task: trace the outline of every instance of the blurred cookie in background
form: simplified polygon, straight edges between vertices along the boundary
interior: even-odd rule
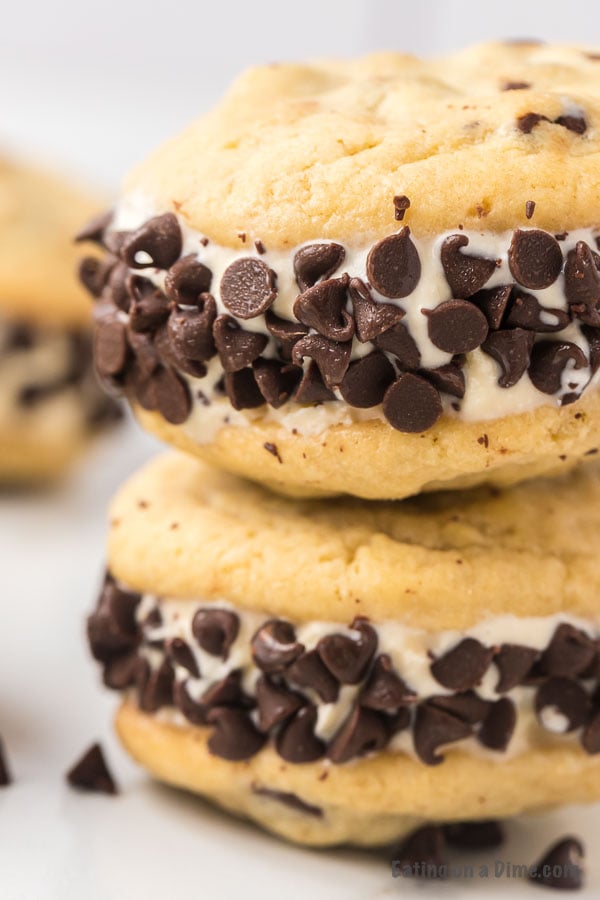
[[[91,364],[91,325],[89,303],[76,277],[77,250],[72,239],[83,217],[93,215],[99,200],[54,175],[0,157],[0,484],[35,483],[59,476],[99,430],[120,417],[119,406],[99,388]]]

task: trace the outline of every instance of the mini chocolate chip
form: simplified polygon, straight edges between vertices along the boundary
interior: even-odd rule
[[[306,702],[302,696],[282,686],[274,684],[267,676],[263,675],[257,680],[255,688],[259,717],[259,727],[261,731],[266,732],[288,719],[300,709]]]
[[[260,355],[267,345],[268,339],[266,335],[254,332],[244,331],[233,317],[226,315],[219,315],[216,320],[213,327],[214,340],[225,372],[236,372],[252,364]]]
[[[172,705],[173,699],[174,672],[170,662],[164,658],[159,667],[150,671],[142,676],[143,684],[140,689],[139,705],[143,711],[152,713],[163,707]]]
[[[276,275],[264,262],[252,257],[246,257],[235,261],[228,266],[221,279],[220,286],[221,299],[226,307],[233,315],[243,319],[250,319],[262,314],[271,307],[277,296]]]
[[[213,338],[213,327],[216,317],[216,304],[214,298],[209,294],[205,294],[198,298],[197,305],[193,308],[184,310],[176,308],[172,310],[167,323],[166,334],[169,346],[167,350],[167,361],[180,367],[180,363],[188,361],[205,362],[213,358],[216,352],[215,342]]]
[[[313,650],[304,653],[286,669],[286,680],[303,688],[307,688],[315,691],[324,703],[333,703],[337,701],[339,694],[339,683],[322,661],[317,651]]]
[[[194,306],[200,301],[202,303],[201,297],[210,291],[212,280],[212,271],[197,259],[195,255],[191,254],[177,260],[170,268],[165,278],[165,292],[168,298],[179,305]]]
[[[416,697],[415,692],[411,690],[395,671],[390,656],[385,653],[376,658],[370,675],[359,696],[360,705],[369,709],[390,713],[395,711],[400,707],[413,703]]]
[[[485,719],[489,712],[492,704],[478,696],[473,690],[459,693],[447,695],[435,695],[428,698],[428,705],[442,710],[471,725],[479,724]]]
[[[280,619],[272,619],[265,622],[255,633],[251,640],[252,656],[255,663],[263,672],[272,673],[280,672],[300,657],[304,650],[303,645],[297,641],[294,627],[287,621]]]
[[[494,659],[494,664],[498,668],[500,676],[495,688],[497,693],[506,693],[524,682],[528,674],[539,656],[539,651],[526,646],[514,644],[502,644]]]
[[[533,217],[535,210],[535,205],[536,207],[535,201],[527,200],[525,206],[525,214],[527,219],[531,219]]]
[[[108,297],[117,308],[124,312],[128,313],[132,298],[130,293],[131,281],[131,276],[128,268],[124,263],[120,262],[113,266],[109,274],[107,284],[107,292]]]
[[[313,334],[302,337],[294,346],[292,356],[293,362],[298,366],[302,365],[304,357],[311,357],[316,363],[327,387],[332,388],[339,386],[349,366],[352,349],[352,341],[340,342],[334,341],[320,335]]]
[[[234,670],[223,678],[212,683],[201,696],[200,701],[203,706],[207,709],[214,707],[230,706],[243,707],[249,707],[253,705],[242,689],[240,670]]]
[[[346,309],[348,297],[348,275],[339,278],[323,281],[308,289],[298,296],[293,307],[293,313],[300,322],[311,328],[315,329],[317,333],[336,341],[349,341],[354,333],[354,321],[351,315]]]
[[[566,837],[554,844],[533,867],[529,867],[528,880],[536,884],[554,889],[567,890],[576,890],[582,888],[584,879],[583,865],[584,849],[580,840],[573,837]]]
[[[443,710],[426,703],[422,703],[417,707],[413,732],[413,738],[416,753],[421,761],[428,765],[436,765],[443,762],[444,757],[437,752],[440,746],[461,740],[472,734],[472,727],[467,723]]]
[[[167,213],[151,219],[135,231],[125,237],[120,247],[120,255],[124,262],[132,268],[146,268],[150,266],[160,269],[167,269],[175,263],[181,253],[182,247],[182,239],[181,230],[174,214]]]
[[[155,373],[160,365],[160,359],[156,347],[152,338],[148,333],[131,331],[127,329],[127,342],[135,357],[135,362],[141,375],[148,377]]]
[[[517,128],[524,134],[530,134],[535,127],[541,122],[544,121],[549,122],[550,120],[544,115],[533,112],[529,112],[517,118]]]
[[[501,822],[494,820],[475,820],[447,824],[443,826],[443,832],[446,840],[451,846],[463,849],[489,849],[497,847],[503,844],[505,839],[504,831]]]
[[[411,833],[394,853],[394,858],[392,862],[392,876],[414,877],[430,879],[444,877],[447,869],[446,848],[444,834],[442,828],[436,825],[426,825]]]
[[[460,248],[465,247],[469,244],[469,238],[463,234],[454,234],[444,240],[441,250],[441,260],[445,276],[454,298],[466,299],[482,289],[496,269],[496,261],[481,257],[468,255],[461,252]]]
[[[276,749],[280,756],[289,763],[308,763],[318,760],[324,755],[326,748],[325,743],[315,736],[314,729],[317,719],[317,712],[315,706],[311,704],[301,708],[290,721],[283,725],[276,739]]]
[[[555,123],[564,127],[568,130],[580,135],[585,133],[587,129],[587,122],[583,116],[569,115],[564,115],[559,117],[555,121]]]
[[[411,371],[420,368],[421,357],[416,343],[405,325],[400,322],[394,325],[386,331],[377,336],[374,340],[375,345],[381,350],[391,353],[396,358],[399,368],[403,371]]]
[[[129,326],[132,330],[141,332],[148,331],[154,331],[167,320],[169,313],[167,298],[152,282],[145,278],[138,276],[131,276],[128,289],[132,299],[129,308]]]
[[[588,754],[592,755],[600,753],[600,710],[596,710],[584,728],[581,739],[582,746]]]
[[[476,687],[482,680],[494,656],[494,648],[486,647],[474,638],[465,638],[456,645],[432,663],[430,668],[433,676],[438,682],[448,689],[456,691],[465,691]]]
[[[6,757],[3,741],[0,738],[0,787],[5,787],[11,784],[12,780]]]
[[[488,334],[488,324],[485,316],[478,307],[466,300],[451,300],[443,302],[431,310],[421,310],[427,317],[427,321],[429,338],[436,347],[452,354],[460,354],[469,352],[480,346]]]
[[[395,369],[385,354],[379,351],[375,351],[365,356],[360,358],[351,363],[340,385],[340,392],[343,398],[350,406],[358,408],[369,408],[380,404],[387,389],[395,377]]]
[[[117,586],[111,576],[107,575],[95,610],[87,619],[87,635],[92,654],[97,661],[106,662],[117,656],[128,652],[136,647],[139,639],[139,631],[136,619],[136,611],[141,599],[140,594],[123,590]]]
[[[597,654],[597,650],[593,640],[584,632],[567,623],[561,623],[557,627],[549,644],[540,659],[540,669],[544,674],[555,676],[576,677],[585,672],[595,660]]]
[[[169,367],[161,367],[152,378],[154,393],[157,407],[163,417],[171,424],[178,425],[186,421],[191,411],[191,400],[188,385]]]
[[[351,278],[348,288],[353,308],[357,336],[360,341],[364,343],[372,340],[399,322],[405,315],[405,311],[393,304],[388,304],[375,301],[367,287],[360,278]]]
[[[131,652],[111,659],[104,664],[103,677],[103,681],[104,685],[111,689],[121,691],[135,684],[138,661],[137,653],[135,650]]]
[[[323,818],[323,810],[319,807],[307,803],[295,794],[257,786],[252,783],[252,792],[257,795],[266,797],[274,800],[305,815],[313,816],[319,818]]]
[[[579,683],[572,679],[561,677],[551,677],[540,685],[537,691],[535,699],[535,709],[538,720],[542,727],[554,733],[569,733],[584,724],[589,714],[590,704],[589,697]],[[558,714],[558,720],[553,720],[552,716]]]
[[[93,257],[86,257],[79,263],[78,276],[81,283],[94,298],[100,297],[107,283],[111,271],[115,264],[115,257],[109,257],[103,260]]]
[[[556,308],[547,308],[542,306],[534,295],[523,293],[517,293],[504,323],[507,328],[521,328],[541,333],[560,331],[569,325],[570,317],[566,311]],[[548,321],[549,317],[554,321]]]
[[[67,773],[66,778],[69,784],[73,787],[81,790],[114,795],[118,793],[118,788],[108,767],[100,744],[96,743],[91,746]]]
[[[507,81],[502,84],[501,91],[521,90],[530,89],[532,85],[528,82],[520,81]]]
[[[556,240],[553,235],[538,229],[523,230],[518,229],[514,232],[508,254],[508,260],[511,273],[519,284],[525,287],[538,290],[548,287],[556,281],[562,269],[563,259],[560,245]]]
[[[410,208],[410,199],[405,195],[397,195],[393,197],[394,211],[394,216],[396,221],[403,221],[406,210]]]
[[[489,334],[481,349],[495,360],[500,366],[502,371],[498,379],[499,386],[505,388],[511,387],[518,382],[527,370],[530,364],[530,357],[534,342],[534,336],[532,332],[517,328],[510,330],[503,329]]]
[[[390,298],[402,298],[408,296],[415,288],[420,278],[421,272],[421,265],[418,252],[410,237],[410,229],[405,225],[398,233],[389,236],[380,241],[370,250],[367,260],[367,273],[370,283],[384,296]]]
[[[301,324],[295,321],[283,319],[275,314],[272,310],[268,310],[265,315],[266,326],[271,335],[278,341],[287,358],[290,358],[292,348],[296,341],[307,334],[309,330],[307,326]]]
[[[223,707],[215,707],[208,712],[207,717],[208,722],[213,726],[213,730],[207,742],[210,753],[224,759],[231,761],[239,761],[251,758],[261,750],[267,738],[258,731],[247,713],[242,710]]]
[[[471,302],[476,304],[486,317],[490,330],[499,330],[512,293],[512,285],[504,285],[495,288],[482,290],[473,295],[470,299]]]
[[[200,702],[193,700],[189,693],[187,686],[188,679],[182,682],[175,682],[173,690],[173,701],[175,706],[185,717],[191,723],[197,725],[203,725],[207,724],[207,707]]]
[[[320,403],[328,401],[336,400],[336,396],[325,384],[316,363],[312,359],[304,371],[299,384],[293,396],[294,402],[307,404],[314,403]]]
[[[127,361],[127,338],[125,325],[115,318],[113,319],[105,319],[97,324],[94,333],[94,360],[99,375],[104,378],[116,376],[122,373]]]
[[[255,379],[262,396],[269,405],[276,409],[280,407],[288,400],[299,384],[304,372],[299,366],[282,364],[276,360],[259,357],[252,363]]]
[[[172,664],[185,668],[193,677],[200,678],[200,670],[195,657],[189,644],[179,637],[175,637],[167,642],[166,649],[167,654]]]
[[[356,705],[334,736],[328,747],[327,756],[333,762],[338,764],[346,762],[350,759],[381,750],[387,744],[390,735],[385,717],[379,713]]]
[[[74,240],[76,243],[87,242],[93,242],[102,245],[104,240],[104,234],[109,227],[114,217],[113,209],[108,210],[96,215],[81,228],[76,234]]]
[[[224,383],[226,392],[232,406],[237,410],[256,408],[264,405],[264,399],[257,384],[252,368],[244,368],[242,370],[225,374]]]
[[[227,659],[229,652],[239,633],[239,618],[236,613],[225,609],[205,609],[201,608],[194,615],[192,622],[192,633],[202,649],[211,655]]]
[[[587,325],[600,327],[600,258],[584,241],[579,241],[574,249],[567,254],[564,272],[565,284],[565,292],[571,313]]]
[[[133,364],[129,366],[126,375],[126,386],[129,393],[133,393],[136,401],[144,409],[155,411],[157,408],[157,402],[154,377],[153,379],[153,372],[149,374],[143,370],[138,361],[134,360]]]
[[[294,271],[298,285],[302,292],[314,286],[320,279],[328,279],[344,261],[345,255],[344,247],[336,243],[318,243],[304,246],[297,251],[294,257]]]
[[[356,617],[351,626],[351,630],[358,632],[358,637],[354,638],[341,634],[330,634],[320,639],[316,647],[321,659],[333,676],[344,684],[357,684],[363,679],[377,648],[378,639],[375,631],[363,617]]]
[[[386,420],[396,429],[405,433],[421,433],[432,427],[442,414],[442,406],[440,396],[436,388],[423,378],[411,373],[405,373],[394,383],[387,390],[383,400],[383,410]]]
[[[464,397],[466,386],[464,373],[460,365],[455,362],[451,362],[435,369],[421,370],[419,374],[428,381],[439,391],[461,399]]]
[[[563,374],[569,364],[573,365],[569,367],[577,370],[587,367],[588,361],[582,349],[577,345],[568,341],[541,340],[535,344],[532,351],[529,369],[529,376],[536,389],[547,394],[555,394],[561,391]]]
[[[493,704],[477,735],[478,742],[490,749],[498,751],[505,751],[513,734],[516,723],[516,710],[513,701],[508,698],[504,697]]]

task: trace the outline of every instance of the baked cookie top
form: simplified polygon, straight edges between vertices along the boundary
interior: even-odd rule
[[[394,196],[411,200],[403,220],[419,238],[459,228],[499,232],[529,224],[551,231],[596,226],[600,204],[600,50],[532,43],[486,43],[447,57],[426,61],[396,53],[377,54],[350,61],[329,60],[306,64],[277,64],[252,69],[239,78],[216,109],[158,150],[126,180],[125,191],[147,195],[157,212],[176,211],[187,224],[223,246],[238,247],[240,232],[264,242],[269,249],[286,249],[317,238],[361,243],[387,235],[394,223]],[[527,222],[526,203],[535,203],[535,221]]]
[[[584,616],[597,615],[600,583],[596,536],[600,527],[600,469],[594,464],[551,482],[542,479],[502,492],[492,488],[424,496],[398,503],[364,502],[350,499],[290,502],[247,482],[219,472],[185,455],[174,453],[151,462],[122,488],[112,504],[108,565],[114,577],[136,592],[195,600],[225,600],[237,606],[299,621],[315,619],[346,623],[359,614],[376,620],[395,619],[423,629],[465,629],[486,618],[499,615],[545,616],[563,612]]]
[[[74,326],[88,323],[91,317],[89,299],[75,276],[81,252],[74,244],[73,239],[81,224],[101,208],[102,200],[84,192],[56,175],[15,163],[5,158],[0,159],[0,315],[28,322],[33,321],[40,324]]]

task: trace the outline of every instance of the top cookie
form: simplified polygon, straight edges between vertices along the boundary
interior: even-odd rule
[[[0,157],[0,238],[2,249],[0,256],[0,313],[14,319],[41,324],[72,326],[89,323],[90,317],[89,302],[76,277],[77,261],[81,254],[72,241],[82,222],[99,209],[102,201],[76,188],[55,175],[16,164]]]
[[[358,60],[263,66],[244,73],[214,112],[192,124],[185,133],[164,145],[126,180],[126,192],[140,192],[152,200],[155,209],[176,211],[185,223],[223,246],[240,247],[240,233],[263,242],[270,250],[290,248],[317,237],[354,244],[382,237],[394,229],[393,196],[407,196],[411,202],[403,220],[418,238],[460,228],[501,232],[524,224],[554,232],[597,225],[600,196],[600,53],[567,46],[491,42],[432,62],[394,53],[372,55]],[[536,204],[532,220],[527,220],[527,201]]]

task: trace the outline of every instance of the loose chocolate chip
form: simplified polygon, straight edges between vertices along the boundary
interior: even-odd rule
[[[233,315],[243,319],[250,319],[262,314],[271,307],[277,295],[276,274],[262,261],[252,257],[248,257],[237,260],[229,265],[222,276],[220,286],[221,298],[224,304]]]
[[[485,316],[478,307],[466,300],[449,300],[442,303],[432,310],[422,310],[427,316],[427,321],[429,338],[436,347],[453,354],[460,354],[469,352],[480,346],[487,336],[488,332],[488,324]]]
[[[300,657],[304,650],[303,645],[297,641],[294,627],[288,622],[281,619],[271,619],[264,623],[255,633],[251,642],[252,656],[255,663],[263,672],[272,673],[280,672]]]
[[[307,404],[314,403],[320,403],[335,400],[336,396],[325,384],[316,363],[312,360],[304,371],[299,384],[293,396],[294,402]]]
[[[520,81],[505,81],[501,88],[502,91],[523,90],[530,89],[532,85],[528,82]]]
[[[297,322],[283,319],[275,314],[272,310],[268,310],[265,317],[266,325],[269,332],[279,343],[283,355],[287,359],[291,358],[291,354],[294,344],[309,331],[308,327]]]
[[[390,235],[376,244],[369,253],[367,260],[367,273],[370,283],[384,296],[390,298],[402,298],[408,296],[415,288],[420,278],[421,272],[421,264],[417,250],[410,237],[410,229],[405,226],[396,234]]]
[[[169,661],[165,658],[158,668],[143,673],[141,680],[139,703],[141,709],[146,712],[155,712],[162,707],[172,705],[173,697],[174,671]]]
[[[299,384],[304,372],[299,366],[281,364],[276,360],[259,357],[252,365],[257,385],[265,401],[274,408],[279,408],[288,400]]]
[[[516,723],[516,711],[514,703],[508,698],[504,697],[493,704],[477,735],[479,743],[490,749],[503,752],[507,747],[513,734]]]
[[[168,213],[151,219],[124,239],[120,248],[120,254],[124,262],[132,268],[145,268],[151,266],[160,269],[167,269],[175,263],[181,253],[182,247],[182,239],[181,230],[174,214]]]
[[[568,130],[580,135],[585,133],[587,129],[587,122],[583,116],[569,115],[559,116],[555,121],[555,123],[564,127]]]
[[[306,702],[300,694],[291,691],[283,686],[274,684],[268,677],[263,675],[257,680],[255,688],[259,717],[259,727],[261,731],[266,732],[288,719],[300,709]]]
[[[514,232],[508,254],[508,260],[511,273],[519,284],[525,287],[538,290],[548,287],[555,282],[561,271],[563,263],[562,250],[553,235],[538,229],[523,230],[519,229]]]
[[[192,254],[181,258],[170,268],[165,278],[165,290],[167,297],[178,305],[193,306],[199,303],[203,304],[202,295],[210,291],[212,279],[212,271]]]
[[[139,594],[123,590],[117,586],[112,578],[107,574],[96,609],[87,622],[87,635],[92,654],[97,661],[106,662],[115,657],[128,652],[136,647],[139,639],[139,631],[136,620],[136,610],[142,598]]]
[[[264,405],[264,399],[257,384],[252,368],[244,368],[242,370],[225,374],[224,384],[227,395],[233,408],[237,410],[256,408]]]
[[[476,687],[482,680],[494,656],[494,648],[486,647],[474,638],[466,638],[433,662],[430,668],[433,676],[438,682],[448,689],[456,691],[465,691]]]
[[[420,375],[428,381],[439,391],[461,399],[464,397],[466,386],[464,374],[460,365],[454,362],[450,362],[435,369],[421,370]]]
[[[176,308],[170,314],[167,325],[166,334],[169,346],[167,350],[167,360],[181,368],[185,368],[186,361],[205,362],[211,359],[216,353],[215,341],[213,339],[213,327],[216,317],[216,304],[214,298],[209,294],[205,294],[198,298],[197,305],[193,308],[184,310]]]
[[[405,195],[398,195],[393,198],[395,221],[403,221],[406,210],[410,207],[410,199]]]
[[[544,340],[535,344],[532,351],[529,369],[529,377],[536,388],[540,391],[547,394],[556,394],[562,389],[562,377],[567,367],[578,370],[587,367],[588,363],[586,356],[579,346],[571,342]]]
[[[541,333],[548,333],[562,330],[569,324],[570,318],[566,311],[556,308],[547,308],[542,306],[534,295],[519,292],[515,297],[504,324],[509,328],[521,328]]]
[[[596,711],[592,716],[584,728],[581,739],[581,743],[586,752],[591,755],[600,753],[600,711]]]
[[[197,678],[200,678],[200,670],[198,664],[190,646],[183,639],[176,637],[167,642],[166,649],[167,654],[172,664],[185,668],[190,674]]]
[[[527,200],[525,206],[525,214],[527,219],[531,219],[533,217],[535,210],[535,205],[536,207],[535,201]]]
[[[433,825],[427,825],[410,834],[395,852],[392,867],[393,876],[414,877],[433,879],[444,876],[447,869],[445,837],[441,827]]]
[[[404,310],[393,304],[388,304],[375,301],[367,287],[360,278],[351,278],[348,288],[353,307],[356,331],[359,340],[364,343],[372,340],[399,322],[405,315]]]
[[[575,677],[584,673],[593,663],[598,653],[594,641],[584,632],[567,623],[558,625],[548,646],[542,655],[540,662],[540,670],[545,674],[553,676]]]
[[[203,703],[193,700],[189,693],[187,686],[188,680],[181,682],[176,682],[173,689],[173,702],[187,720],[196,725],[203,725],[207,724],[207,715],[208,709]]]
[[[555,889],[568,890],[582,889],[584,878],[583,866],[584,850],[582,843],[575,837],[567,837],[554,844],[530,870],[528,880],[536,884]]]
[[[115,264],[114,257],[109,257],[103,261],[95,257],[86,257],[80,262],[78,273],[79,280],[82,284],[94,298],[100,297],[107,283],[111,271]]]
[[[257,795],[267,797],[280,803],[305,815],[313,816],[319,818],[323,818],[323,810],[319,807],[307,803],[295,794],[257,786],[252,784],[252,792]]]
[[[416,753],[421,761],[428,765],[436,765],[443,762],[444,757],[437,752],[440,746],[461,740],[472,734],[472,726],[453,715],[428,703],[422,703],[417,707],[413,732],[413,738]]]
[[[320,282],[299,295],[294,304],[293,313],[300,322],[311,328],[315,329],[317,333],[336,341],[349,341],[354,333],[354,321],[351,315],[346,309],[348,297],[348,276]]]
[[[567,254],[564,273],[565,283],[565,292],[571,313],[587,325],[596,327],[600,325],[600,258],[584,241],[579,241],[574,249]]]
[[[482,345],[482,350],[494,359],[501,366],[501,373],[498,379],[499,386],[505,388],[511,387],[517,383],[528,369],[530,362],[531,351],[534,343],[534,336],[532,332],[517,328],[510,330],[503,329],[489,334],[487,339]]]
[[[544,729],[561,734],[571,732],[584,724],[589,715],[590,703],[589,697],[579,683],[572,679],[561,677],[552,677],[542,683],[537,691],[535,699],[535,709],[538,720]]]
[[[208,740],[208,749],[212,754],[230,761],[238,761],[249,759],[261,750],[267,738],[258,731],[247,713],[241,710],[224,707],[215,707],[208,712],[207,717],[208,722],[213,726],[213,730]]]
[[[280,756],[289,763],[308,763],[318,760],[324,755],[326,747],[323,741],[316,737],[314,730],[317,719],[317,710],[312,704],[302,707],[288,723],[284,724],[276,739],[276,749]]]
[[[504,831],[501,823],[495,820],[476,820],[447,824],[443,826],[443,833],[448,844],[461,849],[490,849],[502,845],[505,839]]]
[[[399,368],[403,371],[411,371],[420,368],[421,357],[416,343],[405,325],[400,322],[394,325],[386,331],[377,336],[374,340],[375,345],[381,350],[391,353],[396,358]]]
[[[550,120],[544,115],[533,112],[529,112],[517,118],[517,128],[524,134],[530,134],[535,127],[541,122],[544,121],[549,122]]]
[[[105,663],[103,673],[103,682],[108,688],[121,691],[131,686],[135,683],[138,663],[138,657],[136,651],[131,652],[114,658]]]
[[[506,693],[524,682],[537,659],[539,655],[538,651],[527,646],[512,644],[502,644],[499,651],[494,658],[494,664],[498,668],[500,676],[495,689],[497,693]]]
[[[108,210],[95,216],[80,229],[75,236],[74,241],[78,243],[90,241],[102,245],[104,240],[104,235],[114,218],[114,214],[112,210]]]
[[[225,609],[204,609],[200,608],[195,614],[192,620],[192,632],[200,647],[211,655],[227,659],[229,652],[239,633],[239,618],[236,613]]]
[[[380,404],[387,389],[395,377],[395,369],[385,354],[379,351],[374,351],[368,355],[358,359],[351,363],[340,385],[340,392],[343,398],[350,406],[358,408],[369,408]]]
[[[512,291],[512,285],[505,285],[494,288],[482,290],[473,295],[470,299],[472,303],[476,304],[486,317],[490,329],[495,330],[499,329],[502,323],[503,317],[508,306]]]
[[[427,702],[431,706],[444,711],[470,725],[476,725],[482,722],[488,714],[492,705],[489,701],[484,700],[472,691],[461,692],[461,693],[446,695],[435,695],[429,698]]]
[[[251,707],[253,703],[242,690],[241,677],[241,670],[234,670],[223,678],[212,683],[202,695],[200,699],[201,704],[206,708],[227,706],[246,707]]]
[[[352,349],[352,341],[340,342],[334,341],[320,335],[312,334],[303,337],[294,345],[292,358],[295,365],[301,366],[304,358],[309,357],[315,361],[327,387],[332,388],[339,386],[349,366]]]
[[[405,433],[421,433],[432,427],[442,414],[442,406],[440,396],[436,388],[423,378],[411,373],[405,373],[394,383],[387,390],[383,400],[383,410],[386,420],[396,429]]]
[[[127,361],[127,339],[125,325],[116,319],[106,319],[96,325],[94,336],[94,354],[95,364],[99,375],[104,378],[108,378],[121,374]]]
[[[214,340],[225,372],[236,372],[252,364],[260,355],[267,345],[269,339],[263,334],[244,331],[233,317],[226,315],[219,315],[216,320],[213,329]]]
[[[463,234],[454,234],[444,240],[441,250],[441,260],[445,276],[454,298],[466,299],[482,289],[496,269],[496,261],[481,257],[468,255],[461,252],[460,248],[465,247],[469,244],[469,238]]]
[[[345,253],[344,247],[336,243],[318,243],[304,246],[297,251],[294,258],[294,271],[298,285],[302,292],[314,286],[320,279],[328,279],[344,261]]]
[[[327,756],[332,762],[340,764],[356,757],[381,750],[387,744],[390,735],[385,717],[379,713],[356,705],[348,717],[334,736],[327,750]]]
[[[0,738],[0,787],[5,787],[11,784],[12,780],[5,754],[3,741]]]
[[[397,674],[394,669],[390,656],[382,653],[375,661],[369,677],[360,694],[359,701],[362,706],[369,709],[390,713],[395,711],[399,708],[414,702],[416,695]]]
[[[69,784],[75,788],[86,791],[114,795],[118,794],[118,788],[105,760],[101,746],[96,742],[90,747],[67,773],[66,778]]]
[[[357,617],[351,625],[351,630],[359,633],[356,638],[340,634],[331,634],[319,640],[316,648],[322,661],[334,677],[344,684],[357,684],[363,679],[376,651],[378,641],[377,634],[365,618]]]
[[[316,649],[304,653],[286,669],[286,679],[297,686],[314,690],[324,703],[333,703],[337,701],[339,694],[339,683],[322,661]]]
[[[189,389],[185,381],[178,376],[174,370],[169,367],[161,367],[153,377],[153,389],[157,407],[164,418],[171,424],[178,425],[186,421],[191,411],[191,399]]]

